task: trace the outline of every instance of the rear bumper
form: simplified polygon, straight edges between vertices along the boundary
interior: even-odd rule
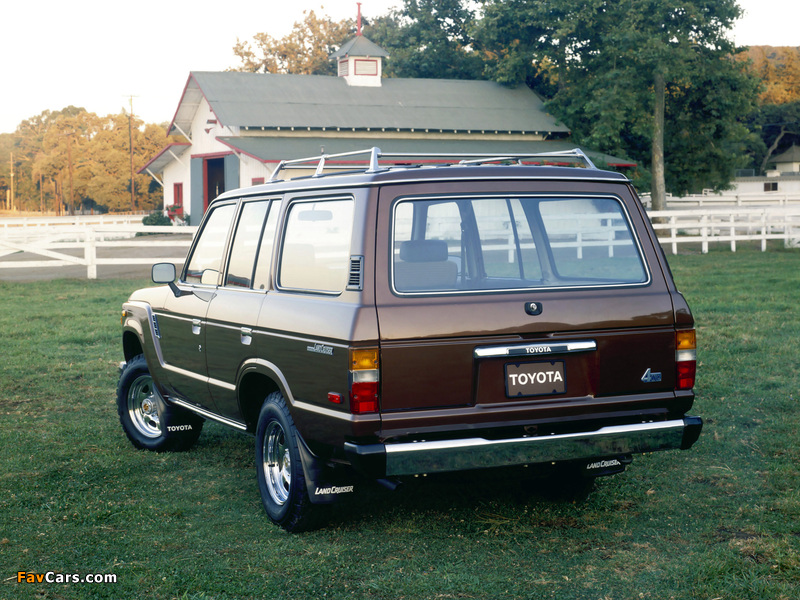
[[[688,416],[682,419],[661,422],[603,427],[595,431],[533,437],[493,440],[478,437],[448,440],[387,444],[366,444],[346,443],[345,448],[354,465],[366,474],[377,477],[443,472],[518,465],[581,460],[674,449],[689,449],[698,438],[702,427],[702,418]]]

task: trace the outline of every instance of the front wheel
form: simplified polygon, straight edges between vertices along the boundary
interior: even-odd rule
[[[202,431],[203,419],[179,407],[167,405],[155,387],[153,380],[143,355],[138,355],[126,364],[121,373],[117,388],[117,407],[122,428],[131,442],[136,448],[156,451],[185,450],[192,446],[197,440]]]
[[[278,391],[267,396],[260,412],[256,435],[256,465],[258,482],[263,505],[270,519],[287,531],[292,532],[306,530],[313,526],[313,516],[316,511],[309,498],[298,446],[298,436],[294,424],[283,397]]]

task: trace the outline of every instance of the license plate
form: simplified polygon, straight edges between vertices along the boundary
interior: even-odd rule
[[[505,368],[506,380],[506,393],[509,398],[524,396],[555,395],[566,393],[565,370],[564,361],[544,361],[540,362],[518,363],[507,363]]]

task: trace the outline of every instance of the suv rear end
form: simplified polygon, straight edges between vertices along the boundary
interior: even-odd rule
[[[420,172],[414,181],[397,181],[380,186],[375,257],[375,295],[379,333],[380,430],[375,436],[348,440],[346,449],[353,462],[378,477],[512,465],[578,461],[588,475],[621,470],[633,453],[691,446],[700,434],[701,419],[684,416],[693,403],[695,360],[694,324],[687,303],[674,287],[664,257],[632,188],[622,176],[593,170],[534,167],[475,166]]]

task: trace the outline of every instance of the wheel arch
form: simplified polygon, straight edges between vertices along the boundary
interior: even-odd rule
[[[237,386],[239,407],[248,432],[255,433],[257,427],[260,411],[266,397],[274,392],[280,392],[287,400],[287,404],[291,404],[289,400],[291,396],[284,378],[274,365],[265,361],[258,360],[246,363],[241,371]]]
[[[122,341],[124,357],[126,361],[130,361],[136,356],[144,353],[143,346],[138,332],[128,329],[123,332]]]

